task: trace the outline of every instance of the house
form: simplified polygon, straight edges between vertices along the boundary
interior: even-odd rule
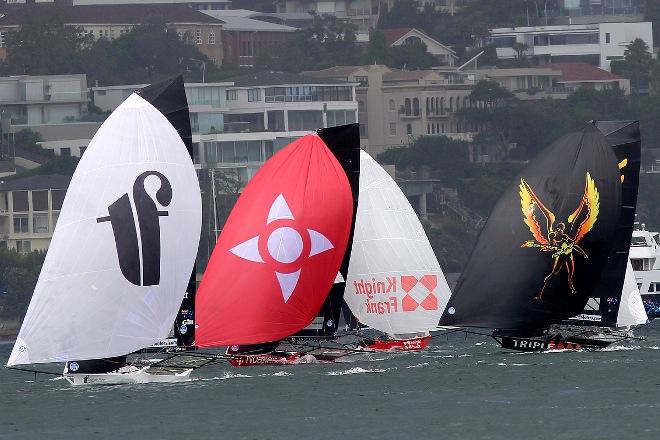
[[[393,29],[385,29],[382,31],[385,37],[386,42],[389,47],[400,46],[417,42],[424,43],[428,52],[435,57],[440,65],[449,66],[455,66],[458,60],[456,52],[429,36],[421,30],[414,28],[395,28]]]
[[[367,66],[339,66],[318,71],[302,72],[307,76],[357,82],[356,92],[362,144],[373,156],[389,148],[409,145],[414,138],[423,135],[444,135],[454,139],[471,140],[475,130],[473,126],[465,126],[454,114],[462,108],[473,105],[469,98],[474,83],[467,73],[454,69],[406,71],[391,68],[381,65],[369,65]]]
[[[254,19],[236,14],[234,10],[222,11],[212,10],[214,11],[202,11],[206,14],[223,21],[222,38],[224,53],[224,61],[239,67],[253,67],[257,58],[268,51],[271,46],[283,43],[297,28]]]
[[[68,25],[81,27],[87,33],[96,39],[103,38],[112,40],[119,37],[136,26],[156,22],[162,22],[182,37],[197,45],[198,49],[217,64],[221,64],[223,59],[223,50],[221,36],[223,22],[217,19],[182,4],[157,3],[145,4],[112,4],[69,6],[47,3],[40,3],[6,9],[0,17],[0,60],[7,58],[5,40],[7,33],[19,29],[22,25],[40,18],[45,20],[52,19],[57,15]]]
[[[133,4],[145,4],[160,3],[183,4],[193,9],[202,11],[207,10],[227,10],[231,8],[232,0],[156,0],[158,1],[150,0],[70,0],[74,6],[83,5]]]
[[[652,22],[604,22],[603,23],[516,27],[512,28],[497,28],[490,31],[491,40],[496,46],[497,56],[501,59],[515,59],[518,55],[516,48],[525,57],[537,59],[540,64],[574,62],[585,62],[609,71],[611,61],[623,59],[627,44],[638,38],[644,40],[649,47],[653,47]]]
[[[47,249],[53,234],[71,177],[56,174],[37,175],[0,181],[0,247],[13,249],[21,253]]]
[[[625,94],[630,94],[631,89],[630,84],[630,80],[586,63],[554,63],[546,65],[551,69],[561,72],[561,76],[557,80],[558,85],[567,89],[573,91],[579,88],[584,88],[596,90],[609,90],[616,89],[623,90]]]

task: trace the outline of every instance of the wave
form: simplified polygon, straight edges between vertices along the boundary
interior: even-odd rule
[[[278,371],[280,372],[272,373],[267,373],[261,374],[258,376],[263,377],[267,376],[280,377],[293,376],[293,373],[292,373],[285,371]]]
[[[429,362],[418,363],[420,364],[411,365],[406,367],[407,369],[416,368],[424,367],[430,365],[430,362]]]
[[[217,376],[210,378],[202,378],[196,379],[202,381],[224,380],[239,378],[250,378],[254,376],[242,374],[238,373],[226,372],[221,376]]]
[[[348,375],[355,374],[378,373],[383,373],[388,371],[390,369],[366,369],[359,367],[355,367],[350,369],[341,371],[331,371],[326,373],[327,375],[332,376]]]
[[[641,348],[641,346],[632,346],[616,345],[612,345],[614,346],[609,346],[601,349],[600,351],[606,352],[619,351],[628,351],[637,350]]]

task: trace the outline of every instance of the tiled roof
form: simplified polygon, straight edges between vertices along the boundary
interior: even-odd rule
[[[592,65],[585,63],[552,63],[545,66],[562,72],[561,82],[602,81],[614,81],[622,79],[621,77]]]
[[[27,190],[60,189],[67,189],[71,180],[71,176],[56,174],[46,174],[44,175],[33,175],[21,178],[20,175],[12,176],[11,180],[4,180],[0,177],[0,191]]]
[[[167,23],[192,23],[223,24],[220,20],[195,10],[183,4],[171,4],[155,3],[153,4],[129,4],[95,5],[65,6],[50,4],[44,4],[24,5],[19,8],[9,8],[3,11],[4,15],[0,19],[0,25],[9,26],[21,25],[35,20],[52,18],[59,15],[66,24],[142,24],[157,21],[163,21]]]
[[[388,46],[392,45],[394,43],[414,28],[394,28],[392,29],[386,29],[382,30],[383,34],[385,35],[385,39]]]

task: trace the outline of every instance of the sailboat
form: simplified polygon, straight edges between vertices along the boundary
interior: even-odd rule
[[[196,345],[200,348],[226,346],[234,363],[292,363],[304,360],[305,353],[285,353],[273,352],[283,340],[304,329],[315,319],[329,295],[344,260],[353,222],[354,202],[349,178],[337,158],[318,134],[309,134],[291,143],[268,160],[244,189],[225,224],[207,266],[196,297]],[[266,356],[256,357],[249,352],[262,353]]]
[[[431,339],[430,330],[435,329],[451,294],[449,287],[418,217],[404,194],[389,174],[365,151],[360,152],[360,181],[359,200],[344,299],[358,322],[385,334],[386,338],[366,339],[360,345],[371,350],[420,350],[425,348]]]
[[[129,96],[107,119],[93,138],[74,173],[64,201],[59,219],[28,309],[7,366],[68,362],[64,376],[71,384],[170,381],[186,380],[191,369],[155,369],[148,365],[125,364],[125,357],[166,337],[175,321],[191,278],[201,227],[201,199],[196,173],[185,143],[173,123],[188,116],[182,76],[172,80],[150,86]],[[93,364],[104,364],[100,373],[86,371],[88,360]]]
[[[597,333],[560,325],[565,321],[581,312],[594,293],[605,268],[613,264],[613,251],[617,254],[617,267],[623,260],[624,267],[605,274],[618,292],[622,289],[627,258],[627,248],[634,219],[634,206],[626,205],[626,177],[638,163],[627,164],[626,157],[639,158],[639,142],[620,142],[624,158],[620,160],[602,129],[606,125],[591,122],[554,142],[525,168],[512,187],[507,190],[497,203],[482,232],[440,322],[441,326],[471,327],[492,330],[491,335],[505,348],[528,351],[545,350],[552,344],[569,348],[606,346],[617,339],[599,338]]]

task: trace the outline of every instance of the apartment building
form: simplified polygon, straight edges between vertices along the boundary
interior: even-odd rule
[[[580,88],[596,90],[608,90],[617,89],[621,90],[626,94],[630,94],[630,80],[626,79],[587,63],[550,63],[538,68],[482,69],[476,72],[477,78],[481,80],[492,80],[513,93],[519,100],[554,99],[565,99],[571,93]]]
[[[211,10],[227,10],[231,8],[232,0],[151,0],[71,0],[71,2],[74,6],[81,5],[108,5],[131,4],[149,4],[156,3],[179,4],[185,5],[193,9],[202,11]]]
[[[540,64],[564,62],[585,62],[609,71],[611,61],[623,59],[626,47],[629,43],[638,38],[644,40],[649,47],[653,48],[652,22],[605,22],[589,24],[574,24],[492,29],[490,33],[491,40],[497,47],[497,54],[499,59],[515,59],[518,55],[515,49],[522,43],[527,48],[520,53],[527,57],[537,59]]]
[[[72,6],[67,6],[45,3],[27,5],[23,7],[6,9],[0,17],[0,60],[6,58],[6,48],[4,42],[6,34],[37,18],[50,19],[56,16],[63,20],[68,25],[80,27],[95,38],[115,39],[139,25],[162,22],[182,37],[197,45],[198,49],[216,63],[221,65],[223,58],[223,50],[221,38],[222,21],[195,10],[183,4],[157,3],[147,4],[103,4]]]
[[[17,76],[0,77],[0,117],[4,141],[13,149],[13,134],[27,128],[38,133],[43,141],[43,146],[56,150],[57,154],[70,155],[80,155],[80,147],[85,147],[100,125],[99,116],[88,113],[89,94],[85,74],[75,74],[71,75]]]
[[[377,25],[383,3],[381,0],[337,0],[333,1],[315,0],[275,0],[276,13],[304,13],[313,12],[320,15],[327,14],[349,21],[357,27],[356,36],[358,42],[365,42],[369,41],[369,31]]]
[[[0,247],[13,249],[21,253],[47,249],[61,210],[67,188],[71,179],[70,176],[52,174],[50,175],[37,175],[0,182]]]
[[[199,169],[216,168],[234,171],[242,182],[248,182],[265,160],[292,141],[318,128],[356,122],[358,106],[355,96],[355,88],[358,84],[344,81],[326,80],[285,73],[264,72],[236,77],[221,83],[189,83],[185,85],[189,105],[194,148],[194,162]],[[91,88],[95,105],[104,110],[112,110],[141,85],[95,87]]]
[[[454,69],[406,71],[394,69],[381,65],[368,66],[339,66],[313,72],[303,72],[309,76],[357,82],[356,94],[358,105],[358,119],[361,125],[361,143],[373,156],[389,148],[409,145],[415,137],[426,135],[444,135],[455,139],[472,140],[473,128],[464,126],[455,115],[456,111],[471,105],[469,95],[474,85],[471,75]]]

